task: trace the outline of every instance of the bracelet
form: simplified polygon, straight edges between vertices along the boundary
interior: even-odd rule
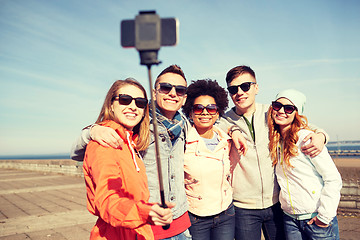
[[[236,129],[230,129],[229,132],[229,136],[231,137],[233,133],[233,132],[238,131],[242,132],[241,131],[239,128],[234,128]]]

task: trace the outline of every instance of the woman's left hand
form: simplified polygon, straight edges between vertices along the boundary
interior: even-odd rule
[[[320,221],[317,217],[316,215],[315,217],[311,219],[306,223],[310,225],[314,223],[319,227],[325,228],[329,226],[329,224],[326,224]]]

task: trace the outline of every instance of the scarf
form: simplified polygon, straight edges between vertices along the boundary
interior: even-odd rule
[[[177,139],[180,135],[184,127],[184,121],[182,118],[181,114],[177,111],[174,116],[172,120],[169,119],[163,116],[157,106],[156,108],[156,116],[157,120],[163,124],[166,128],[172,144],[174,144]],[[150,111],[150,117],[152,117],[152,111]]]

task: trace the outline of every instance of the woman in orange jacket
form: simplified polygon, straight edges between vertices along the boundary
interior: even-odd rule
[[[87,191],[87,208],[94,215],[99,217],[91,232],[90,239],[154,239],[150,224],[161,225],[169,224],[172,220],[171,209],[165,209],[156,204],[148,203],[149,193],[144,165],[138,151],[145,150],[149,143],[149,113],[146,92],[138,82],[132,79],[117,80],[108,92],[96,123],[100,125],[111,127],[119,134],[125,143],[122,148],[116,149],[109,147],[104,147],[92,140],[87,146],[83,167]],[[168,203],[169,208],[174,204]]]

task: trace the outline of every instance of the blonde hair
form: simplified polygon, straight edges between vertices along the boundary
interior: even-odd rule
[[[278,147],[281,141],[283,144],[283,151],[284,161],[287,167],[291,167],[290,158],[298,155],[298,149],[296,145],[299,137],[297,133],[301,129],[306,129],[311,130],[308,126],[308,122],[306,117],[298,114],[298,111],[295,111],[295,116],[290,128],[286,133],[285,136],[281,136],[280,131],[279,125],[276,124],[272,117],[274,109],[270,105],[268,112],[267,121],[269,129],[269,144],[270,158],[271,156],[273,166],[280,161],[278,151]]]
[[[99,115],[96,121],[98,124],[103,122],[109,120],[115,121],[115,116],[113,111],[111,111],[111,106],[113,101],[112,99],[118,95],[119,89],[126,85],[131,85],[139,88],[143,93],[145,98],[147,99],[147,95],[145,90],[143,86],[138,82],[134,79],[128,78],[124,80],[118,80],[113,83],[108,92]],[[133,129],[134,134],[138,134],[138,140],[136,144],[136,150],[141,151],[146,150],[149,144],[150,139],[149,136],[150,132],[149,123],[149,108],[148,103],[144,110],[144,116],[141,120]]]

